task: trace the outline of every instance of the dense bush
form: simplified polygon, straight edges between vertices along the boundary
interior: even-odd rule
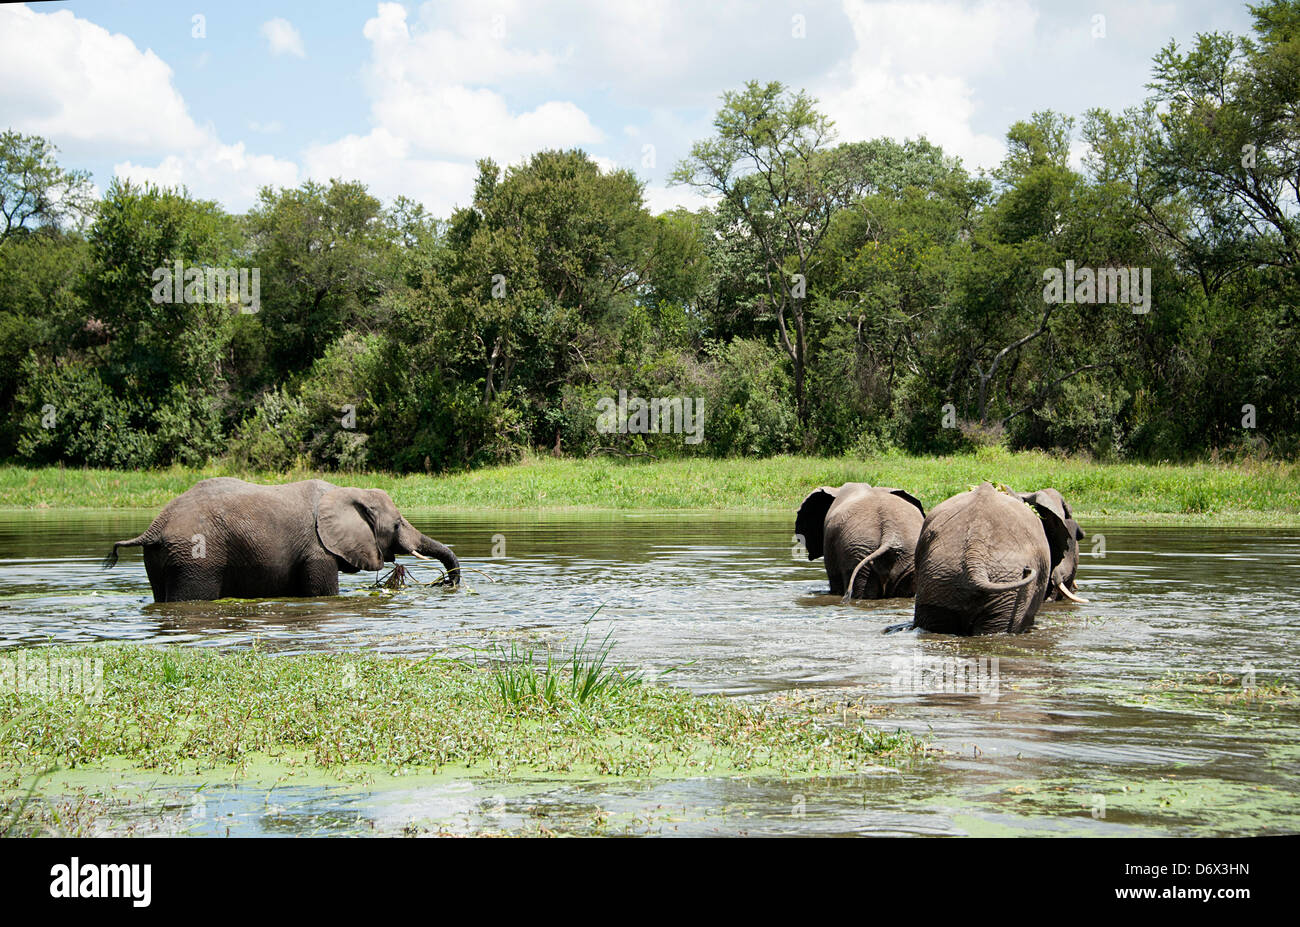
[[[800,447],[801,431],[792,402],[792,384],[787,363],[776,349],[757,340],[739,338],[725,344],[712,343],[708,350],[713,363],[709,386],[704,396],[705,422],[704,431],[709,452],[717,456],[768,456],[793,451]]]
[[[95,369],[84,361],[72,359],[41,363],[33,355],[23,362],[20,377],[22,385],[14,402],[19,422],[17,452],[21,459],[35,463],[71,461],[90,466],[132,468],[148,467],[155,462],[156,439],[145,430],[133,427],[132,420],[139,417],[140,409],[133,409],[130,401],[115,393],[104,383]]]

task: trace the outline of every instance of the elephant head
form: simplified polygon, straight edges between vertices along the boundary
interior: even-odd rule
[[[320,497],[316,506],[316,530],[322,546],[337,558],[343,572],[378,571],[385,562],[392,562],[399,553],[440,561],[446,571],[445,580],[454,585],[459,581],[460,568],[456,557],[449,548],[415,529],[398,510],[387,493],[382,490],[345,487],[330,487]]]
[[[1074,519],[1070,505],[1057,490],[1051,487],[1028,493],[1017,493],[1023,500],[1032,505],[1036,504],[1039,499],[1049,500],[1063,512],[1066,529],[1066,547],[1060,562],[1054,567],[1046,597],[1050,600],[1063,598],[1078,603],[1085,603],[1089,600],[1077,596],[1076,577],[1080,555],[1078,542],[1085,538],[1086,534]]]
[[[925,519],[916,553],[916,591],[915,626],[928,630],[966,635],[1029,630],[1051,583],[1052,573],[1065,558],[1070,536],[1063,502],[1058,493],[1041,492],[1023,495],[1000,491],[987,482],[970,491],[956,495],[935,507]]]
[[[809,560],[824,556],[831,593],[851,597],[874,598],[911,595],[913,591],[913,556],[924,513],[921,503],[907,491],[891,487],[873,487],[865,483],[846,483],[839,487],[818,487],[805,497],[796,515],[795,531],[801,538]]]

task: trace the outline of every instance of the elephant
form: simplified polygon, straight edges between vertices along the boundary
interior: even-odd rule
[[[803,501],[796,515],[795,532],[802,537],[809,561],[823,556],[832,594],[843,595],[845,601],[854,598],[906,597],[914,594],[914,554],[925,513],[921,502],[902,489],[871,486],[865,483],[846,483],[838,488],[823,486],[812,491]]]
[[[1028,631],[1066,556],[1070,536],[1063,498],[1054,489],[1021,494],[998,490],[986,481],[972,490],[954,496],[937,505],[924,520],[916,551],[916,596],[913,627],[940,633],[971,635]],[[1056,587],[1068,594],[1064,582]]]
[[[1065,599],[1079,603],[1087,603],[1088,600],[1077,595],[1077,584],[1076,579],[1080,555],[1078,542],[1085,538],[1086,534],[1074,519],[1070,505],[1055,488],[1047,488],[1036,491],[1051,495],[1060,505],[1065,515],[1067,532],[1067,547],[1060,563],[1054,568],[1046,597],[1047,600],[1060,600]],[[1021,498],[1028,502],[1037,493],[1017,493]]]
[[[403,517],[385,491],[336,486],[318,479],[279,485],[261,485],[224,477],[203,480],[170,502],[141,536],[116,542],[101,566],[106,569],[116,565],[119,548],[141,546],[155,602],[169,602],[236,598],[337,596],[339,572],[378,571],[399,553],[439,561],[447,573],[441,581],[455,587],[460,579],[460,564],[451,549],[419,532]]]

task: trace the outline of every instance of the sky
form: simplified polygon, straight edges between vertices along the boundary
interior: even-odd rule
[[[97,1],[0,6],[0,127],[44,136],[59,146],[62,166],[90,171],[100,192],[117,176],[178,186],[238,213],[250,208],[262,186],[291,187],[310,179],[358,179],[386,203],[403,193],[442,218],[471,201],[477,158],[515,165],[542,148],[583,148],[605,168],[630,167],[646,184],[645,199],[651,211],[701,203],[689,188],[668,186],[668,176],[694,142],[709,136],[721,95],[751,80],[778,80],[816,96],[844,141],[925,136],[972,169],[994,167],[1003,157],[1005,131],[1042,108],[1079,116],[1094,106],[1118,110],[1144,99],[1152,56],[1172,39],[1185,46],[1199,31],[1249,32],[1247,6],[1227,0],[1107,2],[796,0],[437,0],[433,2],[231,2]]]

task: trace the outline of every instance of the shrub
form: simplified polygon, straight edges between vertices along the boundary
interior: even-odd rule
[[[712,345],[708,351],[714,362],[713,375],[705,396],[705,441],[710,452],[716,456],[758,455],[766,456],[789,452],[799,446],[800,431],[793,399],[793,384],[786,359],[775,347],[754,339],[737,339],[725,345]]]
[[[265,393],[250,416],[244,422],[231,442],[231,458],[241,466],[270,471],[283,470],[293,467],[301,458],[307,418],[304,405],[300,399],[291,395],[285,389],[277,388]]]
[[[350,331],[329,347],[294,388],[276,388],[265,393],[232,442],[232,456],[240,463],[263,469],[286,469],[303,463],[316,468],[359,470],[371,464],[368,446],[371,432],[379,425],[378,411],[371,397],[371,388],[379,372],[384,345],[381,335],[360,336]]]
[[[31,355],[21,365],[21,384],[14,405],[22,412],[18,426],[17,455],[25,462],[42,464],[66,461],[97,467],[141,468],[151,466],[155,460],[155,438],[131,424],[145,415],[140,401],[114,395],[91,365],[83,360],[63,359],[56,362],[41,362]]]

